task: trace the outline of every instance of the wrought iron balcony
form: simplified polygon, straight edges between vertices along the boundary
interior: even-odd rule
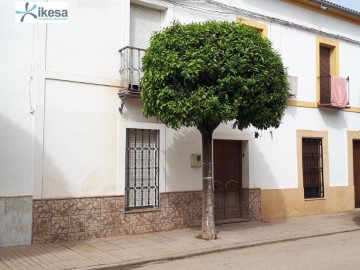
[[[123,101],[127,97],[133,97],[137,98],[140,96],[141,88],[140,84],[140,80],[142,76],[142,58],[144,55],[145,51],[144,49],[128,46],[126,46],[119,50],[120,56],[120,89],[118,95]]]
[[[320,87],[320,100],[318,106],[321,107],[335,108],[338,109],[350,108],[349,103],[349,77],[345,78],[342,78],[329,75],[319,77]]]

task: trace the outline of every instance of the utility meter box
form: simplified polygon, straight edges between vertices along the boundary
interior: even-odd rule
[[[192,154],[191,157],[191,167],[195,168],[200,167],[201,167],[202,163],[201,156],[201,154]]]

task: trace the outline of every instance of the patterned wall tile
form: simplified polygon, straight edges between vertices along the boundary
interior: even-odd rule
[[[158,224],[151,224],[153,225],[148,225],[136,226],[130,227],[130,234],[138,234],[154,232],[158,231]]]
[[[109,237],[116,236],[120,235],[125,234],[125,230],[124,229],[116,228],[114,229],[102,229],[101,232],[101,237]]]
[[[249,189],[249,201],[260,201],[260,195],[261,197],[260,189]]]
[[[33,235],[32,240],[32,244],[43,244],[51,242],[51,238],[50,234],[45,234],[47,235]]]
[[[110,213],[102,213],[101,216],[101,229],[113,229],[117,227],[116,224],[117,219],[116,218],[116,213],[114,212]]]
[[[51,237],[50,241],[53,242],[61,242],[68,241],[68,237],[69,237],[68,233],[65,233],[63,234],[60,233],[58,234],[51,235]]]
[[[250,202],[249,205],[249,218],[252,220],[260,220],[261,218],[261,204],[258,202]]]
[[[69,217],[67,216],[65,217],[53,217],[51,221],[51,234],[65,234],[69,233]]]
[[[166,208],[169,207],[169,194],[167,193],[163,193],[165,194],[160,194],[160,206],[161,210],[162,208]]]
[[[125,212],[124,205],[124,196],[117,196],[86,198],[56,199],[54,200],[34,200],[33,205],[33,243],[44,243],[57,241],[78,240],[93,238],[113,236],[123,234],[130,234],[145,233],[163,230],[168,230],[186,227],[197,226],[201,225],[201,216],[202,194],[201,190],[196,192],[177,192],[160,194],[160,208],[153,211],[146,210],[145,212]]]
[[[119,212],[123,212],[125,211],[124,204],[124,196],[120,196],[122,197],[116,197],[115,200],[115,211]]]
[[[52,203],[52,217],[59,217],[68,216],[69,214],[69,200],[63,199],[61,200],[53,200]]]
[[[37,217],[33,219],[33,235],[49,235],[51,232],[51,218],[41,218]]]
[[[85,231],[85,239],[98,238],[102,237],[101,236],[101,232],[100,229],[98,230],[93,230]]]
[[[247,189],[243,188],[241,194],[243,204],[244,203],[248,203],[249,199],[249,189]]]
[[[85,232],[77,232],[75,233],[69,233],[68,236],[68,240],[71,241],[85,240],[86,239],[85,236]]]
[[[241,212],[242,218],[247,218],[248,220],[249,216],[249,203],[247,202],[243,202],[241,206]]]
[[[191,220],[201,220],[202,218],[202,208],[197,206],[193,206],[191,209]]]
[[[125,234],[127,235],[130,234],[130,227],[128,226],[124,226],[122,227],[114,229],[117,230],[118,234],[119,233],[118,235]]]
[[[172,207],[184,207],[192,205],[193,197],[191,193],[183,192],[175,192],[173,193],[169,193],[169,206]]]
[[[86,214],[86,208],[85,199],[70,199],[69,202],[69,215],[72,216],[82,215]]]
[[[100,230],[101,226],[101,214],[90,214],[85,216],[85,230],[88,231],[96,230]]]
[[[181,222],[162,223],[162,222],[158,224],[158,227],[159,231],[165,231],[170,230],[179,229],[183,227]]]
[[[130,227],[135,226],[140,226],[156,224],[158,221],[159,215],[157,211],[155,212],[151,212],[133,213],[127,213],[126,215],[130,216],[129,217],[129,223]]]
[[[36,218],[40,218],[51,217],[52,202],[48,200],[34,200],[33,203],[33,211],[34,215]]]
[[[202,205],[202,192],[193,192],[192,195],[193,199],[192,197],[192,206],[196,206],[201,207]]]
[[[86,198],[85,200],[84,198],[85,209],[85,213],[88,214],[100,214],[101,212],[101,198]]]
[[[163,222],[167,223],[170,222],[180,222],[182,221],[182,217],[181,208],[174,207],[170,207],[168,208],[164,208],[161,212],[159,219]]]
[[[69,216],[69,232],[72,233],[84,232],[85,230],[85,215],[80,215],[78,216]]]
[[[123,213],[125,212],[118,212],[114,213],[116,214],[116,226],[122,228],[120,227],[129,226],[130,222],[130,216],[126,214]]]
[[[143,222],[143,224],[156,224],[158,221],[158,212],[144,212],[140,217],[140,218]]]
[[[247,218],[251,220],[260,220],[261,218],[261,189],[257,188],[253,188],[255,189],[243,189],[242,194],[242,216],[243,218]]]
[[[115,212],[116,208],[116,201],[115,197],[104,197],[106,198],[101,198],[101,212],[104,213],[108,213]]]
[[[182,221],[187,221],[192,220],[192,213],[191,209],[192,211],[191,207],[185,207],[184,209],[183,207],[181,213]]]
[[[185,228],[193,227],[197,227],[201,226],[201,220],[195,220],[193,221],[187,221],[183,222],[182,227]]]

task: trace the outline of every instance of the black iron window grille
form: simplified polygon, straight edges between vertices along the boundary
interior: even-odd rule
[[[323,161],[323,150],[322,139],[316,138],[302,138],[302,150],[303,172],[304,199],[313,198],[324,198]]]
[[[125,202],[125,209],[128,210],[140,208],[153,208],[159,206],[159,130],[137,129],[127,129],[126,136],[126,169]]]

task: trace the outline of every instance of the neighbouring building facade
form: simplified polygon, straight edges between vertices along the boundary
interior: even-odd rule
[[[184,23],[195,21],[224,20],[248,24],[272,42],[274,48],[281,54],[288,71],[292,94],[280,128],[261,132],[261,136],[255,140],[253,128],[241,131],[232,129],[231,123],[219,126],[214,133],[215,214],[218,222],[245,218],[255,220],[347,211],[360,207],[360,78],[357,65],[360,59],[360,13],[320,0],[219,0],[215,1],[129,0],[77,0],[68,2],[70,22],[62,24],[38,24],[14,23],[14,2],[7,1],[0,12],[0,82],[0,246],[73,240],[176,229],[201,225],[201,134],[194,128],[170,129],[154,118],[145,119],[141,112],[142,106],[140,98],[141,58],[149,44],[151,34],[169,25],[174,19]]]

